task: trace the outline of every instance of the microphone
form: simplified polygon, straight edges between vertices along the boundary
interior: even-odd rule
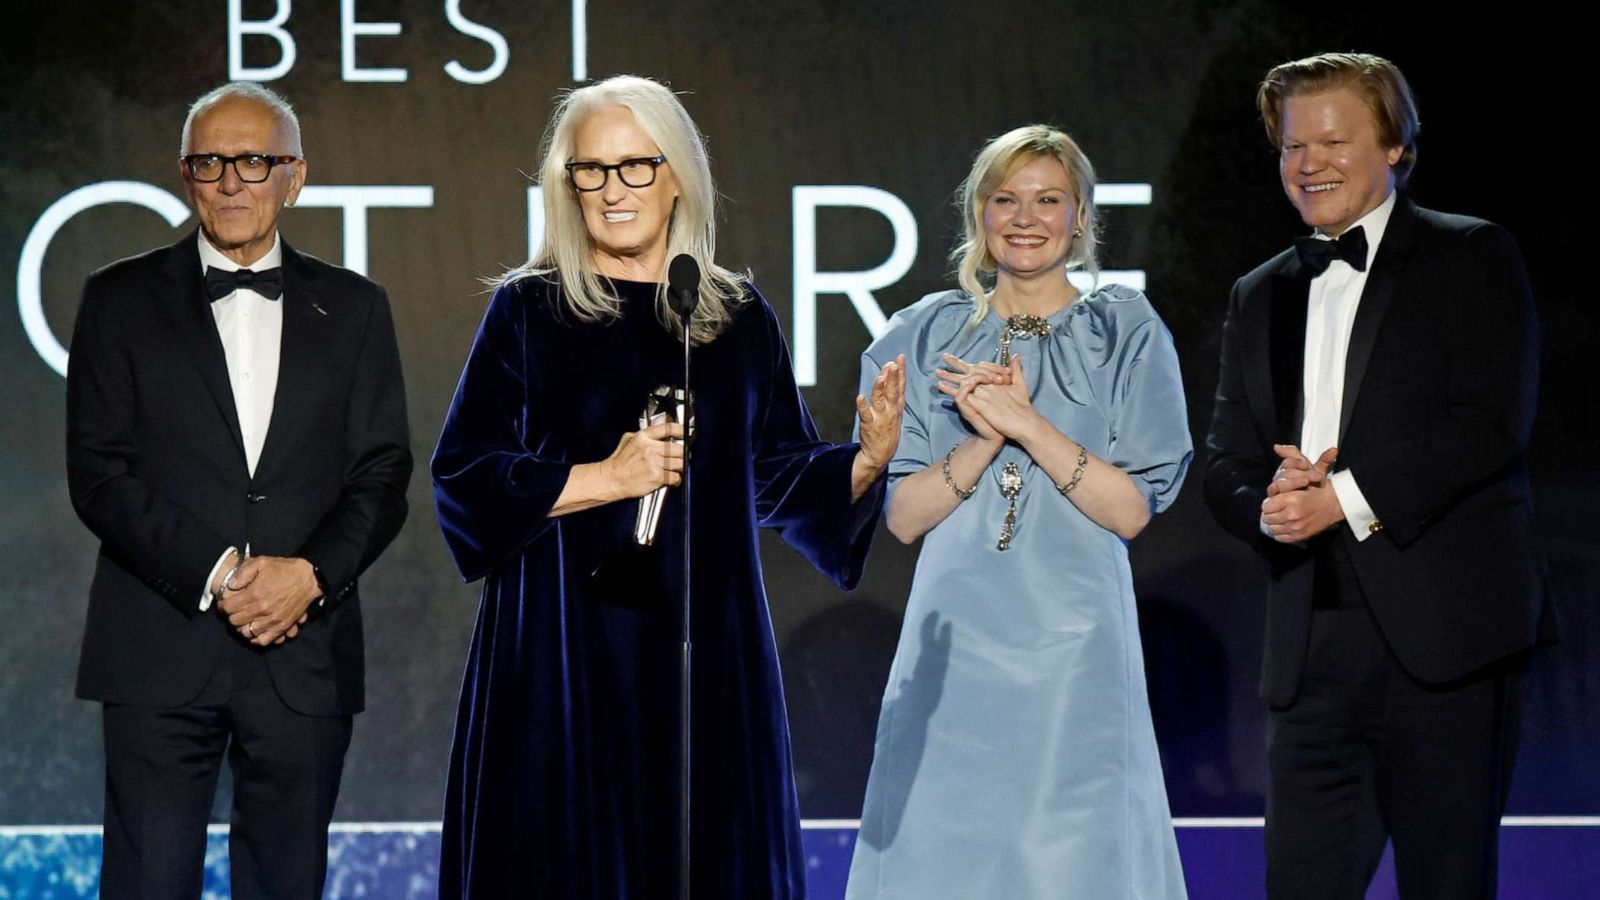
[[[685,320],[686,328],[689,318],[699,303],[700,269],[698,263],[692,255],[684,253],[676,256],[671,260],[668,270],[668,297],[670,308]]]

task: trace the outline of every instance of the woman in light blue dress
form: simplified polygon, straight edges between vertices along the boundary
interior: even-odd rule
[[[1126,543],[1175,498],[1192,453],[1178,363],[1170,335],[1147,299],[1135,289],[1111,284],[1081,295],[1065,276],[1070,268],[1096,273],[1092,167],[1067,134],[1032,125],[996,138],[979,154],[962,192],[966,240],[955,252],[962,289],[935,294],[898,313],[862,358],[867,380],[903,352],[909,365],[906,408],[898,454],[890,466],[889,529],[904,542],[924,537],[902,633],[884,697],[863,816],[847,891],[848,900],[1024,900],[1035,898],[1182,900],[1186,895],[1147,698]]]

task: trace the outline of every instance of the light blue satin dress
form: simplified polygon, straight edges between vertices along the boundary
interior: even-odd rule
[[[896,655],[884,694],[863,816],[846,895],[849,900],[1024,900],[1039,898],[1182,900],[1186,894],[1149,708],[1126,542],[1080,513],[1019,447],[1008,443],[981,479],[976,492],[924,537]],[[1175,500],[1192,452],[1179,368],[1171,337],[1146,297],[1129,287],[1107,286],[1085,295],[1051,317],[1049,335],[1012,337],[1036,409],[1089,452],[1125,471],[1158,512]],[[886,332],[863,354],[863,391],[882,364],[904,352],[908,369],[907,408],[890,484],[940,462],[969,432],[952,403],[935,388],[942,354],[998,362],[1003,319],[994,311],[972,326],[973,300],[960,291],[928,296],[893,317]],[[999,488],[1005,463],[1017,462],[1023,475],[1015,533],[1007,550],[996,549],[1008,505]]]

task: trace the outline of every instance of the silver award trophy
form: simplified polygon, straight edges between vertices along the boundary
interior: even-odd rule
[[[664,385],[654,390],[649,397],[639,418],[640,429],[668,422],[686,422],[685,432],[687,444],[692,445],[695,427],[692,408],[692,391],[686,404],[683,390]],[[642,546],[651,546],[656,536],[667,487],[663,486],[640,499],[634,534],[635,543]],[[687,465],[687,452],[684,459]]]

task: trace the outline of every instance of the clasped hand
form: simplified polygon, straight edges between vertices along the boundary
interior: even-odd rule
[[[1333,526],[1344,519],[1344,513],[1328,477],[1338,453],[1337,448],[1329,448],[1313,463],[1298,448],[1292,445],[1273,445],[1281,461],[1267,489],[1267,497],[1262,506],[1260,526],[1264,533],[1282,543],[1302,543]]]
[[[1020,356],[1013,356],[1007,367],[991,362],[969,363],[951,354],[943,354],[943,360],[949,368],[937,370],[939,390],[952,398],[960,414],[980,439],[995,443],[1008,439],[1021,443],[1043,419],[1032,406]]]
[[[263,647],[282,643],[297,636],[301,625],[307,621],[306,610],[321,594],[312,564],[305,559],[262,556],[253,556],[244,560],[232,577],[222,584],[222,597],[218,604],[220,611],[237,631],[253,644]]]
[[[631,499],[645,496],[663,486],[672,487],[682,484],[686,456],[683,424],[669,421],[624,434],[611,456],[602,462],[607,481],[616,499]]]

